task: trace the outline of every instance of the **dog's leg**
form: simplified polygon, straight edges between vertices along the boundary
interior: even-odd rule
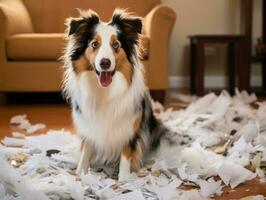
[[[127,180],[129,175],[130,175],[131,165],[130,157],[129,159],[126,155],[125,156],[122,152],[120,160],[119,171],[118,180],[121,181],[125,181]]]
[[[141,145],[137,142],[134,147],[133,149],[132,146],[128,146],[124,148],[121,154],[120,160],[119,171],[119,175],[118,177],[119,181],[126,181],[128,178],[130,174],[131,170],[137,172],[139,169],[141,162],[142,156],[142,152],[140,146]]]
[[[92,153],[92,149],[89,144],[89,143],[83,140],[81,146],[81,152],[80,156],[79,161],[76,172],[79,175],[83,174],[82,173],[86,174],[88,172],[89,164],[91,157]]]

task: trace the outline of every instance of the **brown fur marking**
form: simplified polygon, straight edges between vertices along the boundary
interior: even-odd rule
[[[136,149],[134,150],[128,146],[124,148],[122,153],[129,161],[130,159],[131,165],[131,171],[137,172],[139,170],[142,158],[142,154],[141,147],[138,141],[136,144]]]
[[[87,70],[88,71],[92,71],[93,69],[93,68],[86,57],[84,56],[86,55],[82,55],[78,60],[73,61],[73,63],[74,71],[78,74],[82,72]]]
[[[133,70],[133,66],[131,65],[127,59],[127,57],[125,51],[121,47],[117,49],[118,50],[113,49],[113,52],[115,56],[116,62],[116,66],[117,64],[116,70],[121,72],[124,76],[127,81],[128,85],[130,85],[132,81]],[[114,42],[118,40],[118,39],[116,35],[112,35],[110,40],[110,44],[111,46]]]
[[[137,133],[140,127],[142,119],[142,113],[139,113],[138,117],[136,118],[133,126],[134,128],[135,133]]]
[[[111,37],[111,41],[110,39],[111,44],[115,42],[117,40],[117,36],[116,35],[112,35]]]
[[[95,59],[99,49],[99,47],[96,49],[94,49],[90,47],[88,47],[85,52],[85,57],[90,61],[88,62],[92,65],[94,62],[95,64]],[[94,39],[92,40],[94,41],[98,41],[96,42],[101,43],[101,37],[98,35],[96,35]]]
[[[133,66],[131,64],[128,60],[125,52],[121,47],[115,55],[116,60],[117,68],[116,70],[121,72],[124,76],[127,81],[128,85],[130,85],[132,81],[133,71]]]

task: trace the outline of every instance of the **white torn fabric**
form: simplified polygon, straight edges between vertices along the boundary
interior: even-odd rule
[[[179,145],[170,147],[168,142],[162,141],[160,148],[156,153],[147,156],[149,161],[156,161],[150,168],[143,167],[140,171],[145,174],[142,178],[132,172],[127,182],[121,183],[111,178],[117,170],[104,165],[101,170],[89,169],[88,173],[75,178],[75,171],[79,156],[80,140],[76,135],[64,130],[51,130],[42,135],[28,135],[44,128],[43,124],[32,125],[25,115],[14,116],[9,122],[24,131],[26,135],[14,132],[12,137],[6,137],[0,142],[4,145],[0,145],[0,199],[20,200],[29,198],[28,192],[39,197],[37,199],[111,199],[115,200],[126,199],[161,199],[165,200],[176,199],[190,200],[199,199],[207,199],[215,195],[221,194],[221,189],[225,184],[233,188],[257,176],[264,182],[265,176],[262,170],[257,169],[255,174],[246,168],[255,153],[261,151],[262,161],[266,161],[266,102],[259,102],[257,110],[248,104],[255,102],[257,96],[242,92],[236,91],[236,97],[231,97],[225,90],[218,96],[212,93],[198,99],[184,95],[178,95],[179,100],[192,102],[186,109],[175,111],[171,108],[165,110],[162,105],[157,102],[153,103],[156,116],[173,131],[171,138],[176,141]],[[16,169],[8,164],[13,162],[20,153],[27,156]],[[196,185],[199,189],[184,191],[178,187],[182,184],[189,184]],[[213,150],[224,146],[229,140],[233,144],[226,146],[221,154],[216,154]],[[25,184],[25,189],[16,181],[20,180]],[[212,179],[219,176],[220,180]]]

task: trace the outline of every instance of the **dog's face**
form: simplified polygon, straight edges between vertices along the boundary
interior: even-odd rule
[[[73,64],[74,70],[78,73],[85,70],[91,70],[95,72],[101,86],[108,87],[112,82],[113,77],[117,71],[121,72],[130,83],[133,70],[134,59],[137,57],[136,47],[138,44],[139,33],[141,33],[142,23],[140,18],[128,14],[121,10],[115,10],[110,22],[106,23],[101,22],[97,14],[93,11],[89,11],[85,14],[82,14],[80,18],[71,18],[68,23],[68,34],[71,41],[73,43],[70,57]]]

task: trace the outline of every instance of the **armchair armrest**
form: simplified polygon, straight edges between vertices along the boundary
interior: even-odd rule
[[[5,45],[6,38],[10,35],[20,33],[29,33],[33,32],[33,26],[28,12],[26,8],[21,0],[0,0],[0,25],[1,23],[0,30],[0,62],[4,61],[6,60]]]
[[[146,74],[149,80],[153,79],[157,76],[160,81],[153,81],[148,83],[151,88],[164,89],[168,87],[168,50],[170,35],[171,31],[176,19],[176,15],[174,10],[167,6],[163,5],[158,5],[150,11],[144,19],[143,34],[149,38],[149,60],[148,69],[146,69],[147,73]]]

